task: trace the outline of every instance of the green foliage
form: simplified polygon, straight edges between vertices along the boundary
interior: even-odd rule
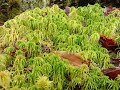
[[[6,89],[10,88],[10,84],[11,80],[10,76],[10,72],[6,71],[0,71],[0,86],[4,88],[5,89]]]
[[[37,80],[36,85],[39,89],[46,90],[50,90],[51,86],[52,86],[52,82],[47,79],[47,77],[43,76],[41,77]]]
[[[86,7],[79,7],[77,8],[71,7],[71,11],[69,16],[66,15],[63,10],[56,5],[50,8],[50,7],[45,8],[41,9],[40,8],[36,8],[32,10],[28,10],[12,19],[6,22],[0,29],[0,44],[1,48],[0,63],[0,71],[2,77],[0,77],[0,86],[3,88],[1,89],[16,90],[18,89],[25,90],[73,90],[78,84],[82,90],[119,90],[119,77],[115,80],[109,80],[107,76],[104,76],[101,72],[102,69],[114,66],[110,62],[110,56],[107,49],[103,48],[98,41],[99,41],[100,35],[104,34],[104,35],[115,38],[118,44],[119,41],[120,18],[111,15],[105,18],[103,14],[103,9],[97,4],[93,5],[89,5]],[[91,61],[90,66],[83,64],[79,67],[73,66],[67,60],[63,60],[57,55],[50,53],[42,53],[42,45],[47,44],[53,50],[62,50],[72,52],[76,52],[80,54],[80,56],[86,60],[90,59]],[[10,70],[8,71],[13,74],[8,75],[5,70]],[[7,79],[4,82],[1,78]],[[2,74],[6,74],[3,76]]]

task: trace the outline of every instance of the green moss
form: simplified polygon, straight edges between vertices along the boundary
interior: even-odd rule
[[[0,29],[1,30],[0,34],[0,38],[1,46],[5,46],[0,48],[5,52],[1,51],[0,60],[1,65],[0,70],[9,70],[9,72],[13,74],[10,76],[12,80],[10,85],[6,85],[8,89],[15,89],[15,87],[19,89],[27,88],[30,90],[38,90],[42,88],[44,90],[48,89],[51,90],[59,89],[60,90],[69,90],[73,89],[78,85],[83,90],[116,90],[120,87],[118,85],[120,80],[111,80],[106,76],[100,71],[105,68],[114,67],[110,62],[111,57],[108,53],[108,50],[102,47],[99,42],[98,43],[101,34],[105,34],[105,35],[113,37],[119,44],[119,32],[115,29],[119,30],[120,18],[113,16],[104,17],[103,13],[103,9],[97,4],[94,5],[88,5],[87,7],[71,8],[72,12],[71,12],[70,16],[67,16],[62,9],[61,9],[56,5],[50,8],[49,7],[42,9],[37,8],[32,10],[28,10],[12,19],[6,22]],[[85,60],[91,59],[90,67],[85,64],[80,65],[80,67],[72,66],[68,60],[61,59],[58,55],[51,53],[42,53],[42,49],[41,45],[46,45],[53,50],[62,50],[71,52],[75,52],[79,53],[81,57]],[[16,54],[13,56],[8,55],[12,52]],[[81,25],[84,21],[87,25]],[[98,11],[100,12],[95,12]]]

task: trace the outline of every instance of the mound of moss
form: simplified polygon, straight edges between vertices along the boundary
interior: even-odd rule
[[[110,64],[110,56],[107,49],[103,48],[99,42],[100,35],[105,35],[112,38],[116,39],[116,41],[119,36],[120,24],[120,18],[113,15],[109,15],[108,17],[104,17],[103,10],[98,4],[93,5],[89,5],[86,7],[80,7],[76,8],[71,6],[69,16],[66,15],[65,12],[56,5],[50,8],[50,7],[45,8],[41,9],[40,8],[36,8],[32,10],[28,10],[12,19],[7,21],[0,29],[0,85],[0,89],[13,90],[20,90],[18,89],[25,90],[74,90],[78,86],[82,90],[118,90],[120,89],[119,85],[120,79],[119,75],[115,80],[111,80],[100,71],[105,68],[114,67],[114,65]],[[91,63],[89,67],[85,64],[83,64],[79,67],[72,66],[67,60],[62,60],[59,56],[52,53],[43,53],[42,50],[41,45],[45,44],[46,42],[50,46],[52,50],[62,50],[70,52],[76,52],[80,54],[85,60],[90,59]]]

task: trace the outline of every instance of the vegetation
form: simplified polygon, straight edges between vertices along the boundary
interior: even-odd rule
[[[32,10],[28,10],[12,19],[5,22],[3,26],[0,27],[0,47],[1,51],[0,58],[0,89],[3,90],[20,90],[18,89],[25,90],[73,90],[78,86],[83,90],[119,90],[120,88],[119,83],[120,85],[120,75],[115,80],[111,80],[100,71],[105,68],[114,67],[114,65],[110,64],[110,56],[107,49],[103,48],[99,42],[100,35],[105,35],[114,39],[119,42],[120,22],[120,18],[113,15],[112,14],[104,18],[103,10],[98,3],[94,5],[89,5],[86,7],[80,7],[76,8],[71,6],[69,16],[66,15],[65,12],[56,5],[52,7],[47,7],[42,9],[36,8]],[[91,61],[90,66],[83,64],[79,67],[73,66],[66,60],[61,60],[60,56],[50,53],[43,53],[41,46],[47,44],[53,50],[62,50],[70,52],[78,52],[85,60],[90,59]],[[118,51],[118,56],[120,55]]]
[[[60,8],[64,9],[67,6],[73,6],[77,7],[82,6],[87,6],[88,4],[95,5],[93,4],[98,3],[103,7],[107,5],[112,4],[112,6],[119,7],[120,7],[119,2],[120,4],[120,1],[118,0],[113,0],[115,1],[111,0],[1,0],[0,3],[0,24],[3,23],[9,19],[11,19],[17,15],[18,15],[24,11],[36,8],[37,7],[44,8],[48,6],[53,6],[51,5],[57,4]]]

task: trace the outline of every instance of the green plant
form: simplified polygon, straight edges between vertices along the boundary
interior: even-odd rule
[[[111,54],[110,56],[108,50],[102,47],[99,42],[100,35],[104,34],[115,39],[119,44],[119,34],[120,18],[110,15],[108,17],[104,17],[103,13],[103,9],[97,4],[93,5],[89,5],[86,7],[80,7],[76,8],[71,6],[71,12],[69,16],[66,15],[63,10],[56,5],[49,7],[41,9],[40,8],[36,8],[32,10],[28,10],[12,19],[6,22],[0,29],[0,54],[1,52],[0,59],[0,73],[6,74],[1,77],[7,79],[6,81],[1,81],[0,86],[2,86],[2,89],[15,90],[13,89],[30,90],[37,90],[41,89],[44,90],[48,89],[53,90],[59,89],[60,90],[68,90],[75,89],[77,85],[83,90],[119,90],[119,77],[115,80],[111,80],[101,72],[102,69],[111,67],[115,66],[110,63]],[[52,52],[56,50],[65,51],[69,52],[78,53],[85,60],[90,60],[90,64],[89,67],[85,64],[80,65],[80,67],[75,66],[71,65],[69,61],[62,58],[58,55],[52,53]],[[42,45],[47,45],[50,49],[51,53],[46,53],[42,52]],[[9,70],[11,74],[9,77],[5,70]],[[119,53],[118,51],[117,57],[119,57]]]
[[[10,88],[10,81],[11,83],[10,72],[8,71],[0,71],[0,86],[4,89],[6,89]]]

